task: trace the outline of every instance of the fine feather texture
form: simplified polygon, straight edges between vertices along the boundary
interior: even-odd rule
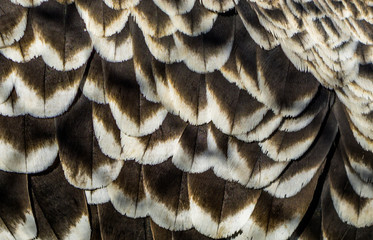
[[[323,0],[316,1],[302,0],[200,0],[0,0],[0,239],[189,239],[361,239],[372,239],[373,160],[373,83],[373,5],[371,1]]]

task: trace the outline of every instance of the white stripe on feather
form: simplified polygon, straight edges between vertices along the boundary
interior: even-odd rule
[[[90,190],[85,190],[86,199],[88,204],[100,204],[105,203],[110,201],[110,197],[109,197],[107,188],[98,188],[100,189]]]
[[[371,183],[365,182],[361,180],[359,176],[355,173],[347,163],[343,164],[345,165],[346,174],[352,187],[356,193],[357,194],[362,197],[365,198],[373,198],[373,184]]]
[[[15,239],[32,239],[36,237],[37,235],[37,229],[34,217],[32,214],[32,210],[30,209],[28,209],[24,217],[24,222],[20,222],[16,223],[14,235]]]
[[[37,173],[42,171],[46,169],[53,164],[58,152],[58,147],[56,143],[49,144],[45,143],[43,147],[32,151],[27,153],[26,157],[24,151],[21,152],[16,149],[10,144],[1,139],[0,140],[0,152],[3,154],[0,160],[0,169],[7,171],[22,173]]]
[[[249,219],[242,229],[242,234],[241,234],[234,238],[232,239],[236,240],[257,239],[269,240],[274,239],[280,240],[285,239],[283,240],[288,239],[288,238],[293,232],[296,228],[301,220],[301,218],[300,217],[296,217],[288,221],[287,221],[283,223],[273,231],[267,232],[266,229],[263,229],[259,226],[251,219]]]
[[[160,0],[153,0],[156,5],[164,12],[168,15],[171,16],[173,16],[177,14],[184,14],[192,10],[193,7],[195,3],[195,0],[174,1]]]
[[[265,191],[269,193],[273,196],[277,198],[288,198],[294,196],[301,191],[303,187],[307,185],[312,179],[316,173],[320,166],[321,165],[317,165],[313,167],[314,168],[303,170],[305,169],[300,169],[302,170],[288,179],[284,179],[284,180],[280,178],[264,189]]]
[[[83,89],[83,94],[90,100],[100,104],[104,104],[107,103],[104,89],[103,87],[98,87],[94,80],[91,79],[89,75],[88,75],[84,84]]]
[[[13,26],[11,26],[12,30],[8,33],[5,31],[9,29],[2,29],[1,37],[0,40],[0,48],[2,48],[8,45],[10,45],[14,43],[15,41],[19,41],[23,36],[26,29],[27,21],[28,11],[24,9],[22,9],[22,17],[17,23],[17,25]],[[8,20],[11,21],[14,23],[14,17],[13,20]],[[13,13],[9,13],[9,15],[11,14]]]
[[[27,62],[34,58],[35,58],[41,55],[44,47],[43,43],[35,36],[32,42],[28,42],[26,46],[18,44],[16,43],[10,46],[4,48],[0,48],[0,53],[4,55],[5,57],[14,61],[15,62]]]
[[[75,226],[71,226],[67,235],[63,236],[62,239],[65,240],[77,240],[75,239],[85,240],[85,239],[89,240],[91,235],[91,229],[89,219],[87,215],[82,215],[80,219],[77,222]]]
[[[48,0],[9,0],[12,2],[16,4],[22,5],[24,7],[33,7],[38,6],[42,3]]]
[[[90,56],[92,49],[92,44],[83,48],[82,48],[78,51],[74,53],[74,55],[69,57],[65,59],[65,61],[61,58],[60,54],[54,49],[52,45],[49,44],[44,42],[43,46],[44,46],[43,50],[42,51],[42,57],[45,63],[49,66],[54,68],[59,71],[68,71],[79,68],[80,67],[84,64],[85,64],[88,59]]]
[[[146,119],[143,119],[140,124],[134,123],[130,116],[127,115],[127,113],[121,111],[117,103],[113,100],[109,98],[109,103],[112,113],[117,125],[121,131],[128,135],[133,136],[143,136],[154,132],[161,125],[167,114],[167,110],[163,108],[159,109],[154,115]]]
[[[124,9],[128,9],[137,5],[138,5],[141,0],[107,0],[103,0],[105,4],[109,7],[117,10]]]
[[[28,113],[36,117],[53,117],[62,113],[67,110],[67,109],[73,101],[79,85],[79,81],[75,81],[71,86],[65,88],[65,89],[56,91],[54,94],[47,99],[43,99],[32,90],[29,86],[25,85],[21,77],[17,73],[13,72],[6,81],[4,90],[9,90],[10,84],[8,81],[12,81],[14,87],[17,94],[18,98],[16,102],[11,102],[11,98],[7,101],[0,104],[0,113],[7,116],[15,116],[24,114]]]
[[[372,219],[373,211],[373,199],[365,199],[365,204],[359,208],[357,213],[353,204],[349,202],[341,196],[331,187],[330,189],[331,193],[331,196],[335,210],[342,221],[346,222],[349,224],[359,228],[370,226],[373,224],[373,217]]]
[[[121,159],[123,158],[122,154],[122,150],[121,143],[116,141],[116,140],[112,133],[106,129],[104,124],[93,114],[92,116],[93,122],[93,127],[96,138],[102,152],[103,153],[111,158],[116,159]]]
[[[156,38],[149,35],[144,34],[144,38],[149,50],[154,57],[158,60],[169,64],[171,63],[178,62],[182,61],[182,57],[179,53],[178,49],[177,49],[175,44],[166,45],[162,44],[162,38]],[[173,40],[172,36],[168,36],[164,38],[172,38],[172,42]]]
[[[123,194],[122,190],[118,188],[115,184],[111,183],[113,184],[108,185],[107,188],[111,203],[116,210],[123,215],[134,218],[145,217],[148,215],[148,203],[146,198],[141,200],[141,201],[136,202],[134,201],[129,197],[124,194]]]
[[[156,224],[162,227],[172,231],[181,231],[190,229],[193,227],[192,222],[190,216],[190,212],[185,210],[173,212],[164,204],[158,201],[157,201],[156,197],[152,196],[147,190],[145,185],[145,193],[147,198],[148,204],[148,214]]]
[[[77,2],[76,7],[82,19],[83,19],[88,32],[91,34],[102,37],[108,37],[112,35],[121,31],[125,26],[128,20],[130,13],[129,9],[116,11],[120,13],[118,17],[109,23],[109,25],[105,25],[108,23],[103,23],[97,22],[94,18],[89,15],[93,13],[82,7]],[[105,18],[104,15],[103,18]]]
[[[227,43],[223,46],[219,48],[214,51],[213,55],[207,57],[199,52],[195,52],[195,50],[191,50],[182,40],[182,36],[178,36],[178,34],[173,34],[175,42],[181,56],[185,56],[184,61],[188,68],[198,73],[211,72],[222,67],[227,61],[230,55],[233,44],[234,34],[231,35]]]
[[[120,62],[125,61],[131,59],[133,55],[132,46],[132,38],[130,35],[126,38],[124,42],[120,42],[118,46],[118,42],[115,38],[114,40],[103,37],[96,36],[92,34],[90,34],[94,47],[101,57],[111,62]]]
[[[7,227],[1,218],[0,219],[0,239],[9,240],[16,240],[13,235],[12,235]]]

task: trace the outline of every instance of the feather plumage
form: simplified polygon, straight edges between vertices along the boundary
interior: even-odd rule
[[[372,89],[373,4],[369,1],[325,0],[242,1],[214,0],[195,1],[145,0],[0,0],[0,195],[0,239],[217,239],[284,239],[291,238],[310,239],[371,238],[373,221],[371,212],[373,168]]]

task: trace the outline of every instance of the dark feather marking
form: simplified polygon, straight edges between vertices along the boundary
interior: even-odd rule
[[[287,58],[279,46],[272,50],[266,51],[260,49],[257,53],[258,59],[258,72],[260,72],[262,76],[263,84],[260,88],[264,91],[263,95],[273,96],[273,102],[265,101],[264,103],[268,105],[275,110],[280,112],[284,111],[284,114],[294,116],[298,115],[307,106],[309,102],[317,92],[319,84],[317,80],[309,73],[305,73],[299,72]],[[297,101],[306,101],[300,105],[294,103]]]
[[[331,168],[330,170],[329,179],[330,189],[334,191],[337,196],[341,199],[348,202],[352,206],[351,211],[353,211],[359,216],[360,211],[363,209],[366,204],[369,204],[369,199],[360,197],[354,190],[348,178],[344,165],[343,159],[345,158],[342,153],[340,149],[334,154],[331,164]]]
[[[143,174],[145,187],[150,194],[152,201],[158,201],[166,205],[166,207],[170,210],[174,212],[180,212],[184,210],[189,210],[189,205],[187,188],[186,181],[182,179],[185,178],[185,173],[175,167],[169,158],[169,160],[154,166],[150,165],[144,165],[144,170]]]
[[[131,18],[129,21],[130,30],[132,38],[133,50],[133,61],[135,73],[138,74],[135,76],[143,76],[145,79],[136,79],[140,86],[140,90],[147,99],[154,101],[157,95],[156,87],[154,78],[152,70],[152,61],[153,57],[148,48],[145,41],[143,33],[141,31]]]
[[[260,195],[260,190],[248,189],[239,184],[223,180],[215,175],[211,169],[205,172],[197,174],[188,174],[188,188],[190,196],[196,203],[202,209],[210,214],[213,220],[217,222],[218,224],[225,219],[238,213],[244,207],[248,204],[254,204]]]
[[[299,193],[292,197],[284,199],[272,197],[267,193],[263,191],[253,212],[251,216],[252,220],[262,229],[264,229],[266,236],[270,231],[274,230],[295,217],[303,217],[306,212],[313,197],[317,182],[321,173],[320,168],[318,173],[313,177],[309,184],[306,185]]]
[[[145,222],[148,220],[145,218],[141,218],[133,219],[126,216],[122,215],[114,209],[111,203],[106,203],[97,205],[97,209],[100,226],[101,235],[102,239],[125,239],[142,240],[146,240],[150,238],[146,233],[146,226]]]
[[[69,233],[70,227],[75,226],[82,216],[88,216],[88,211],[84,194],[84,192],[72,186],[66,181],[61,165],[59,163],[58,166],[45,174],[35,175],[31,176],[31,185],[32,191],[35,197],[34,201],[37,201],[45,217],[55,233],[58,239],[61,239]]]
[[[144,187],[143,186],[142,165],[135,162],[136,161],[130,160],[132,161],[125,161],[125,162],[119,175],[115,181],[112,184],[119,188],[119,190],[123,192],[124,195],[128,197],[133,201],[136,203],[136,208],[138,202],[142,201],[145,197]]]
[[[371,239],[373,236],[373,226],[368,227],[358,228],[353,227],[353,226],[343,222],[339,217],[334,207],[330,194],[330,188],[329,181],[326,182],[322,195],[322,226],[323,234],[330,239],[357,239],[355,240]]]
[[[93,132],[92,113],[92,103],[82,95],[78,101],[70,111],[57,120],[57,137],[60,149],[60,156],[63,168],[65,172],[66,176],[73,185],[82,188],[88,188],[88,189],[101,187],[110,183],[111,174],[115,174],[108,172],[100,172],[100,177],[97,183],[93,182],[93,172],[102,166],[107,165],[113,168],[116,167],[120,167],[120,163],[105,156],[101,151]]]
[[[43,3],[40,7],[32,9],[33,18],[33,29],[41,34],[43,39],[55,49],[58,53],[63,62],[70,59],[78,52],[84,48],[90,46],[91,41],[88,33],[84,31],[84,22],[80,17],[74,5],[69,5],[65,6],[53,1],[49,1]],[[66,25],[66,29],[62,26]]]
[[[0,171],[0,218],[3,222],[12,235],[15,236],[16,231],[24,230],[26,233],[28,229],[17,229],[21,224],[23,225],[26,221],[26,214],[32,214],[32,211],[29,196],[27,179],[27,175],[25,174],[10,173],[8,172]],[[24,237],[35,237],[28,234]]]
[[[373,182],[373,153],[369,151],[364,150],[359,144],[356,140],[352,133],[349,121],[348,122],[347,114],[345,108],[339,100],[334,105],[333,111],[338,121],[339,127],[341,134],[341,146],[349,157],[348,156],[348,160],[351,164],[355,163],[360,165],[365,166],[365,171],[357,171],[360,177],[361,178],[368,182]]]
[[[133,61],[132,60],[121,63],[106,63],[106,94],[109,99],[113,101],[118,105],[119,109],[139,127],[150,117],[151,117],[160,110],[162,106],[160,104],[148,101],[145,98],[140,91],[140,89],[137,83],[133,66]]]
[[[135,19],[142,31],[155,37],[163,37],[171,34],[170,29],[174,28],[173,27],[172,23],[168,15],[161,10],[151,1],[141,1],[134,9],[136,19]]]
[[[1,3],[0,10],[1,10],[0,15],[0,40],[1,38],[0,48],[6,46],[10,44],[13,44],[14,41],[19,39],[14,39],[15,36],[10,35],[15,29],[20,22],[23,17],[27,17],[27,9],[24,8],[18,5],[14,4],[7,0],[3,0]],[[23,35],[22,33],[21,36]]]
[[[90,240],[101,240],[100,224],[99,219],[98,213],[98,209],[97,205],[88,205],[89,217],[90,221],[90,225],[92,229],[91,236]]]
[[[166,77],[170,86],[174,89],[176,94],[180,97],[185,104],[192,108],[197,118],[200,109],[204,109],[207,105],[206,90],[206,85],[205,80],[201,74],[196,73],[192,71],[183,63],[176,63],[172,64],[165,64]]]
[[[120,135],[120,131],[117,126],[115,120],[112,115],[109,105],[105,104],[100,104],[92,103],[92,108],[93,114],[103,125],[104,126],[106,131],[110,132],[114,137],[117,143],[120,145],[121,141]]]
[[[68,71],[58,71],[46,65],[43,61],[41,57],[30,61],[26,63],[14,64],[17,69],[17,74],[19,74],[25,84],[34,91],[42,98],[46,100],[51,97],[59,91],[64,90],[67,88],[74,86],[78,82],[80,82],[83,76],[85,65],[81,67],[76,70]]]
[[[78,7],[88,11],[89,18],[90,18],[96,23],[102,25],[102,28],[105,35],[106,35],[105,28],[111,24],[111,22],[115,21],[120,17],[123,12],[122,10],[117,10],[110,8],[105,4],[104,4],[102,0],[76,0],[75,3]]]

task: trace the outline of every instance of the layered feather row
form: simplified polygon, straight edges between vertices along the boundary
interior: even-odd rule
[[[371,204],[373,196],[371,181],[373,176],[371,115],[372,45],[372,6],[361,1],[238,1],[94,0],[56,1],[0,0],[0,170],[0,222],[1,239],[137,239],[200,239],[204,238],[259,239],[285,239],[293,237],[337,239],[343,236],[370,237],[373,223]]]

